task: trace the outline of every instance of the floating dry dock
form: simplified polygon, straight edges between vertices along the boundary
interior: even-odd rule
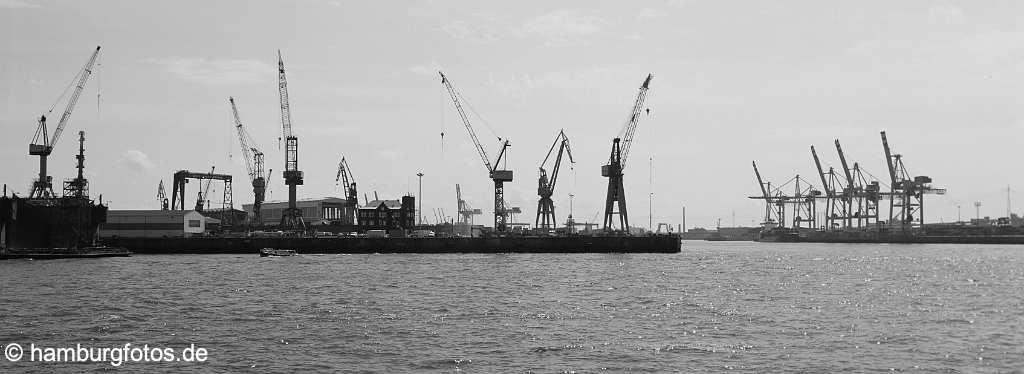
[[[660,235],[656,236],[576,236],[554,237],[434,238],[400,238],[302,237],[210,237],[188,238],[112,238],[105,240],[107,245],[123,247],[137,254],[256,254],[262,248],[272,248],[296,250],[299,254],[372,253],[678,253],[681,249],[681,242],[677,236]]]

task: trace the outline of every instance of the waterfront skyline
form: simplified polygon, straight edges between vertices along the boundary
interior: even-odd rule
[[[227,99],[235,96],[242,119],[267,156],[272,201],[285,199],[276,77],[276,50],[281,49],[287,67],[295,131],[300,139],[299,163],[307,178],[299,197],[341,196],[334,183],[337,162],[346,155],[362,193],[392,199],[417,190],[416,172],[423,171],[423,209],[443,208],[454,216],[456,182],[471,205],[490,211],[493,187],[435,73],[442,68],[485,120],[474,124],[489,152],[496,150],[496,136],[512,139],[509,168],[516,171],[515,181],[506,184],[506,200],[524,210],[517,221],[533,221],[536,205],[536,168],[560,128],[570,137],[577,165],[564,169],[554,197],[558,222],[566,220],[571,192],[576,221],[600,221],[607,182],[599,170],[646,74],[655,74],[647,104],[652,114],[641,119],[625,177],[633,226],[646,226],[649,177],[644,159],[653,158],[654,222],[679,223],[682,206],[687,206],[687,224],[708,227],[736,211],[738,225],[761,219],[761,203],[745,198],[759,193],[749,162],[755,159],[766,179],[779,183],[797,174],[816,181],[809,145],[818,147],[824,166],[839,166],[831,141],[840,139],[848,156],[877,177],[886,177],[879,131],[886,130],[894,151],[903,154],[911,173],[931,176],[949,194],[926,197],[927,221],[955,220],[959,207],[982,201],[981,216],[1004,216],[1007,186],[1024,186],[1011,156],[1022,121],[1016,106],[1024,84],[1024,32],[1014,19],[1024,5],[1013,2],[980,4],[953,2],[809,2],[765,3],[678,1],[626,4],[603,2],[485,4],[425,1],[396,4],[363,4],[331,1],[179,3],[173,5],[114,1],[83,2],[0,0],[0,19],[6,25],[0,57],[0,182],[25,196],[39,165],[26,151],[38,116],[46,111],[96,45],[103,45],[101,59],[66,132],[49,161],[55,184],[73,176],[75,146],[70,134],[86,130],[86,169],[94,198],[102,193],[113,209],[157,209],[156,185],[179,169],[233,173],[236,208],[251,200]]]

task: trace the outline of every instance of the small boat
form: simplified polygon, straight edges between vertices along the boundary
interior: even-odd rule
[[[297,252],[293,250],[282,249],[266,248],[262,248],[260,251],[260,257],[279,256],[293,256],[297,255]]]

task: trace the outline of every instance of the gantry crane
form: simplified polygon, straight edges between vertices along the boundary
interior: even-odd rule
[[[641,86],[628,120],[621,133],[621,137],[614,137],[608,164],[602,166],[602,176],[609,178],[604,219],[604,231],[615,231],[613,216],[619,215],[619,230],[627,234],[629,233],[628,217],[623,180],[623,172],[640,115],[643,110],[643,106],[652,76],[650,73]]]
[[[558,177],[563,154],[567,152],[570,163],[574,163],[572,156],[568,137],[564,134],[564,130],[561,130],[549,150],[544,160],[539,167],[539,172],[538,193],[540,197],[538,204],[537,214],[535,223],[536,227],[545,230],[553,228],[556,222],[552,197]],[[544,166],[557,146],[558,152],[555,159],[550,179]]]
[[[252,217],[251,215],[250,224],[257,226],[263,225],[261,210],[261,206],[265,199],[266,191],[266,179],[264,175],[264,153],[257,148],[254,141],[245,128],[241,120],[233,97],[229,97],[229,103],[230,103],[239,141],[249,178],[253,187],[254,199]]]
[[[461,95],[454,89],[449,80],[443,73],[439,71],[442,81],[453,102],[456,109],[461,118],[470,137],[474,144],[479,155],[488,171],[490,177],[494,183],[494,227],[496,232],[503,232],[507,231],[507,225],[510,212],[506,208],[505,201],[503,195],[503,182],[513,181],[513,170],[508,170],[498,169],[510,143],[507,139],[497,139],[502,142],[500,151],[497,158],[493,164],[491,162],[487,154],[476,135],[469,118],[460,101]]]
[[[47,158],[51,154],[63,131],[69,122],[71,114],[86,83],[91,74],[101,48],[97,46],[94,52],[73,80],[73,82],[77,81],[74,91],[69,98],[65,109],[52,136],[48,138],[48,134],[45,115],[40,116],[37,129],[29,147],[29,155],[40,156],[40,166],[38,179],[34,182],[29,198],[51,198],[56,197],[52,189],[52,179],[47,173]],[[51,114],[56,104],[49,109],[47,114]]]
[[[749,197],[753,199],[763,199],[765,202],[765,218],[761,225],[767,228],[773,228],[777,226],[783,226],[785,218],[784,209],[784,205],[775,201],[782,199],[771,195],[771,182],[765,183],[762,178],[756,165],[756,161],[752,161],[752,165],[762,194],[758,197]]]
[[[460,185],[456,183],[457,203],[457,212],[460,217],[460,224],[468,227],[474,224],[473,216],[482,214],[481,209],[474,209],[462,198]]]
[[[344,156],[339,163],[336,178],[336,187],[340,182],[343,187],[346,203],[343,215],[342,224],[356,224],[355,218],[358,205],[358,199],[356,183],[353,174]]]
[[[285,69],[281,52],[278,50],[279,60],[279,91],[282,127],[282,135],[285,141],[285,169],[283,173],[285,183],[288,187],[288,207],[282,213],[280,224],[284,227],[294,229],[305,229],[301,210],[297,208],[296,202],[297,186],[304,184],[303,173],[298,167],[298,140],[292,131],[292,127]]]
[[[167,197],[165,188],[163,180],[161,180],[158,187],[157,197],[161,210],[169,210],[169,201]]]
[[[837,229],[846,221],[849,214],[849,207],[846,198],[838,192],[847,190],[832,166],[827,172],[823,171],[820,160],[813,145],[811,145],[811,152],[824,189],[825,207],[825,226],[829,229]]]
[[[930,185],[932,179],[927,176],[919,176],[911,177],[905,166],[901,155],[892,153],[887,140],[885,131],[881,131],[881,137],[891,182],[889,222],[890,225],[900,225],[901,230],[906,230],[916,224],[924,226],[923,199],[923,194],[945,194],[946,189],[934,188]]]

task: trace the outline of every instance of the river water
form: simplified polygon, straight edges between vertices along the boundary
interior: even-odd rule
[[[0,372],[317,372],[623,372],[874,372],[883,371],[992,373],[1024,370],[1024,246],[906,245],[840,245],[686,241],[680,254],[589,254],[314,255],[285,258],[261,258],[255,255],[140,255],[129,258],[0,262],[0,344],[18,343],[26,352],[18,363],[0,358]],[[205,362],[134,362],[46,363],[29,361],[29,347],[124,347],[172,347],[177,355],[192,344],[207,351]]]

